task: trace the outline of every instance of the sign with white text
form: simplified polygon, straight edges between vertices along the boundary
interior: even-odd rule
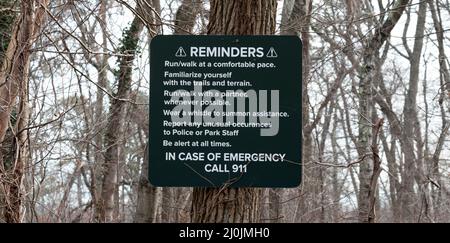
[[[302,105],[302,47],[300,39],[294,36],[157,36],[151,41],[150,115],[149,180],[155,186],[186,187],[294,187],[299,185],[301,180]]]

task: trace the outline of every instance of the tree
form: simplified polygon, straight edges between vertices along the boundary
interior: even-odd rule
[[[302,104],[302,124],[303,128],[302,161],[304,168],[303,173],[308,174],[310,168],[305,168],[304,165],[308,165],[312,159],[313,148],[312,143],[312,132],[315,125],[310,122],[310,118],[308,86],[311,77],[310,46],[309,42],[310,38],[310,34],[309,31],[311,22],[312,0],[287,0],[284,4],[281,25],[281,34],[286,35],[296,35],[301,37],[303,46],[302,55]],[[302,197],[296,209],[295,220],[300,221],[301,216],[305,209],[305,203]],[[306,191],[311,192],[313,188],[312,187],[305,190]],[[280,201],[275,196],[274,201]]]
[[[371,148],[372,130],[372,125],[376,122],[372,120],[373,90],[376,78],[376,69],[379,68],[379,62],[377,58],[381,47],[383,46],[389,37],[392,30],[398,22],[407,5],[411,1],[407,0],[397,0],[392,7],[392,9],[384,23],[376,28],[373,34],[365,44],[362,56],[362,65],[360,69],[359,96],[359,111],[358,126],[359,126],[357,151],[361,161],[360,165],[359,178],[360,183],[358,199],[359,207],[359,222],[369,222],[370,202],[369,194],[376,188],[371,188],[371,178],[373,174],[373,161],[371,156],[372,152]]]
[[[192,34],[195,26],[197,17],[202,11],[202,0],[183,0],[181,4],[176,13],[175,20],[175,28],[174,33],[175,35],[184,34]]]
[[[270,35],[275,33],[277,0],[211,0],[210,15],[208,30],[208,35]],[[191,221],[195,223],[218,222],[230,223],[249,222],[259,222],[259,213],[261,189],[241,188],[226,188],[194,188],[191,216]]]
[[[31,47],[39,34],[43,23],[49,1],[47,0],[41,0],[39,1],[20,1],[20,7],[21,13],[16,19],[9,43],[5,53],[0,72],[0,147],[0,174],[4,175],[0,182],[0,194],[2,194],[0,204],[5,207],[3,217],[6,222],[21,222],[22,218],[23,188],[23,181],[24,169],[27,164],[28,152],[28,133],[26,129],[28,125],[29,114],[28,99],[28,82],[30,57]],[[5,149],[4,139],[7,131],[11,125],[14,136],[12,144],[10,143],[9,149],[10,155],[5,159],[3,153]],[[17,96],[20,100],[17,102]],[[15,114],[11,113],[15,110]]]
[[[203,0],[183,0],[175,15],[174,26],[174,35],[184,35],[193,34],[197,19],[203,12]],[[165,187],[167,188],[162,188],[162,222],[171,222],[171,220],[177,218],[179,213],[174,209],[178,207],[177,205],[182,204],[182,196],[186,190],[182,188],[169,188]],[[186,192],[191,194],[191,191]]]
[[[404,107],[404,116],[403,123],[402,140],[405,145],[404,153],[405,157],[405,174],[403,178],[404,182],[403,190],[399,192],[402,214],[402,218],[404,222],[414,222],[415,211],[414,194],[414,180],[418,179],[417,184],[421,183],[419,178],[424,176],[423,171],[423,145],[420,125],[418,120],[417,107],[417,97],[419,86],[419,75],[423,45],[423,38],[415,38],[413,50],[410,50],[405,41],[405,48],[407,51],[411,67],[408,87]],[[425,31],[427,4],[424,0],[419,6],[416,30],[416,36],[423,36]]]
[[[442,203],[445,191],[447,191],[441,177],[439,159],[448,133],[450,129],[450,124],[446,117],[446,113],[444,105],[446,99],[450,99],[450,73],[447,65],[448,60],[445,53],[444,36],[444,32],[442,24],[440,8],[438,4],[435,7],[433,1],[428,1],[437,37],[439,56],[438,56],[440,72],[440,86],[446,89],[449,98],[446,98],[445,92],[440,92],[439,104],[440,106],[442,125],[442,131],[439,137],[437,146],[432,156],[430,168],[432,168],[431,177],[429,180],[434,182],[432,188],[434,193],[432,195],[435,214],[435,218],[439,219],[443,218],[440,212],[442,211]],[[425,140],[428,139],[426,135]],[[450,110],[450,105],[448,109]]]
[[[145,152],[144,157],[141,168],[141,173],[138,184],[138,190],[136,212],[135,216],[134,221],[138,223],[151,223],[156,222],[158,203],[157,188],[151,185],[150,184],[148,178],[148,149],[148,143],[145,148]],[[151,6],[154,6],[154,11],[142,11],[149,8],[142,7],[138,8],[143,12],[142,15],[146,17],[146,22],[149,34],[149,41],[153,37],[154,33],[161,34],[161,28],[159,27],[162,23],[157,19],[161,12],[160,4],[160,0],[153,0]],[[148,139],[148,136],[145,138]]]
[[[117,219],[114,216],[115,196],[118,189],[118,169],[120,161],[121,147],[124,130],[124,121],[127,102],[131,88],[132,76],[132,66],[137,50],[139,37],[144,27],[143,22],[137,17],[135,17],[129,28],[124,31],[120,52],[123,56],[118,59],[118,69],[115,76],[118,82],[117,92],[112,99],[108,119],[108,124],[105,133],[105,145],[106,151],[104,155],[105,160],[104,164],[101,199],[98,217],[99,222],[113,222]]]

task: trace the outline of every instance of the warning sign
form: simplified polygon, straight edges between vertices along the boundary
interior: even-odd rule
[[[270,58],[277,58],[278,56],[278,55],[273,47],[272,46],[267,54],[267,57]]]
[[[175,56],[178,57],[185,57],[187,56],[185,51],[183,47],[180,47],[176,53]]]
[[[187,187],[220,187],[224,186],[239,187],[294,187],[299,185],[301,178],[301,121],[302,113],[301,58],[302,48],[300,38],[292,36],[157,36],[151,42],[151,54],[149,179],[154,186]]]

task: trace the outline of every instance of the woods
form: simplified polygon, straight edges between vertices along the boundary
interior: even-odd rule
[[[20,1],[0,0],[0,222],[65,222],[100,223],[123,222],[152,223],[293,223],[327,222],[332,223],[360,222],[433,223],[450,222],[449,170],[450,166],[450,77],[448,53],[450,49],[450,4],[445,0],[328,1],[310,0],[101,0],[52,1],[44,0]],[[159,50],[150,49],[151,40],[158,35],[295,35],[302,39],[302,52],[302,80],[297,81],[302,90],[302,146],[297,148],[302,154],[302,185],[296,188],[205,188],[155,187],[148,180],[150,137],[149,121],[156,115],[150,113],[150,56]],[[283,76],[272,82],[283,82]]]

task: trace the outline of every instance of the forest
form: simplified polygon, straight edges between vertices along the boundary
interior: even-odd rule
[[[312,223],[450,223],[450,0],[115,0],[0,0],[0,223]],[[149,96],[152,87],[150,61],[155,50],[150,49],[152,39],[161,35],[230,35],[234,36],[257,35],[298,36],[302,42],[301,53],[301,120],[302,146],[294,149],[301,151],[302,181],[298,188],[243,188],[156,187],[149,183],[149,146],[151,112]],[[265,55],[253,49],[253,55]]]

